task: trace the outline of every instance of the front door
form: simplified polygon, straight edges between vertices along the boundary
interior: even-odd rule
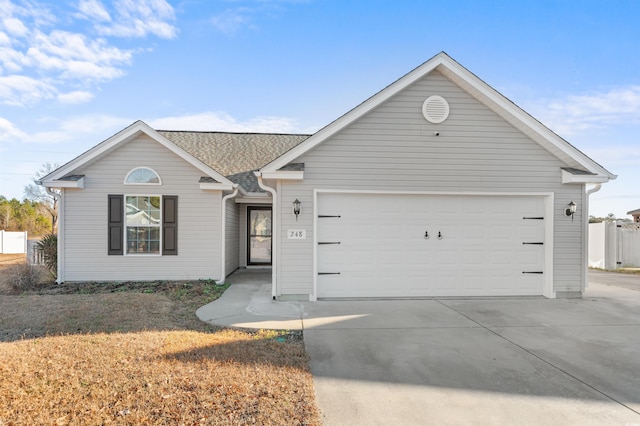
[[[272,261],[272,208],[269,206],[247,206],[247,213],[248,224],[247,261],[248,265],[271,265]]]

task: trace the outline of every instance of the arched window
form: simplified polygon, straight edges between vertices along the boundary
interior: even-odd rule
[[[159,175],[155,171],[150,168],[146,167],[139,167],[130,171],[127,175],[124,182],[126,184],[139,184],[160,185],[161,181]]]

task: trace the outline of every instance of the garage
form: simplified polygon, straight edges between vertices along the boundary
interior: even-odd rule
[[[317,192],[316,242],[316,297],[321,298],[377,298],[472,296],[536,296],[545,294],[545,279],[550,270],[551,248],[545,240],[550,228],[546,206],[552,204],[545,194],[488,195],[484,194],[390,194],[346,192],[321,192]]]

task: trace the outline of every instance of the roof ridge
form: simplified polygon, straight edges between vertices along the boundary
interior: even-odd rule
[[[313,134],[307,133],[281,133],[259,132],[239,132],[217,131],[202,131],[180,130],[162,130],[158,129],[155,131],[160,132],[187,133],[217,134],[242,135],[263,135],[286,136],[310,136]]]

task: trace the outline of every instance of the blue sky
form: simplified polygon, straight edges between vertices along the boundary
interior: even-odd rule
[[[626,217],[626,212],[640,207],[640,1],[479,1],[209,0],[0,0],[0,195],[21,198],[34,173],[44,161],[65,163],[138,119],[160,129],[285,132],[304,133],[316,131],[442,50],[619,177],[591,196],[591,215]]]

